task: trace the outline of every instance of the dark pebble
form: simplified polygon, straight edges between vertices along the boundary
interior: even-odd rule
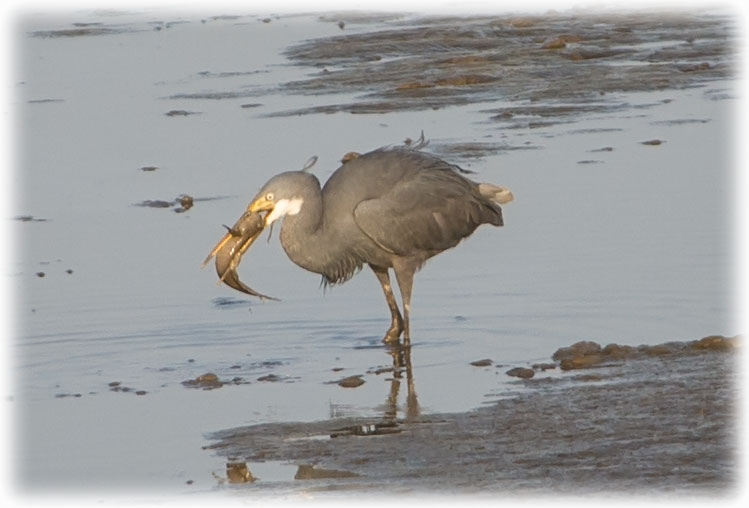
[[[36,276],[42,278],[46,276],[45,272],[41,271],[37,272],[36,271]]]
[[[147,394],[148,393],[144,390],[139,390],[134,393],[137,395],[142,396]]]
[[[342,379],[337,382],[339,386],[347,388],[354,388],[360,386],[366,382],[361,378],[361,375],[356,375],[354,376],[350,376]]]
[[[535,375],[535,371],[533,369],[522,367],[517,367],[507,371],[506,374],[510,376],[517,377],[524,379],[528,379],[533,377]]]
[[[480,359],[482,360],[478,360],[470,362],[470,365],[480,367],[484,367],[492,365],[493,361],[490,359]]]
[[[656,146],[660,145],[665,142],[664,141],[657,139],[652,139],[654,140],[650,140],[641,142],[641,144],[651,146]]]
[[[148,172],[152,172],[158,169],[158,167],[154,166],[144,166],[140,168],[141,171]]]

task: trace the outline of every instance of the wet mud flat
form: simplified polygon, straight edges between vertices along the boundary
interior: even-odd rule
[[[681,347],[674,343],[650,348],[626,358],[614,353],[608,362],[596,362],[594,367],[516,381],[517,393],[478,409],[463,413],[420,415],[396,421],[349,418],[307,423],[272,423],[221,431],[210,437],[216,441],[210,448],[227,459],[230,484],[234,468],[249,466],[249,470],[268,462],[287,465],[296,477],[242,476],[250,482],[236,486],[256,494],[284,492],[375,491],[382,494],[481,493],[496,491],[529,494],[563,493],[568,495],[632,493],[639,494],[730,494],[736,480],[736,355],[734,347],[693,347]]]
[[[509,102],[505,106],[484,111],[488,122],[496,122],[504,128],[534,128],[570,121],[575,115],[627,109],[616,97],[617,93],[693,87],[706,81],[729,78],[732,73],[734,28],[729,18],[720,15],[695,12],[656,12],[638,14],[630,13],[559,13],[540,16],[428,17],[391,20],[376,30],[309,40],[288,48],[285,55],[294,64],[315,70],[308,78],[281,84],[285,93],[317,95],[356,91],[360,94],[356,102],[343,102],[274,113],[269,116],[281,116],[344,111],[363,114],[436,109],[502,99]]]

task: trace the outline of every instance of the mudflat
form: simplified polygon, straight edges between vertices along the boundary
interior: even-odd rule
[[[649,346],[624,359],[614,347],[610,358],[595,368],[574,369],[555,376],[540,375],[517,381],[518,391],[512,396],[469,412],[422,415],[407,412],[407,417],[391,421],[361,418],[336,419],[309,423],[268,423],[214,433],[211,448],[219,454],[250,465],[276,461],[299,467],[296,478],[262,477],[243,487],[260,490],[311,491],[368,490],[384,494],[449,492],[474,493],[493,491],[539,494],[557,492],[572,494],[595,493],[720,493],[728,496],[736,480],[736,339],[718,338],[711,347],[699,347],[700,341]],[[310,470],[320,470],[322,474],[310,475]]]

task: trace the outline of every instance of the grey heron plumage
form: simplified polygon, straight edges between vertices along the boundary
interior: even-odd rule
[[[247,208],[248,213],[265,213],[265,227],[283,218],[280,236],[282,247],[293,262],[303,268],[322,275],[325,284],[339,284],[349,279],[366,264],[371,268],[382,286],[391,315],[391,324],[384,338],[384,342],[397,342],[402,333],[406,344],[410,341],[410,303],[414,274],[430,257],[455,246],[482,224],[503,225],[502,205],[514,199],[507,188],[472,181],[461,174],[460,168],[437,157],[411,148],[383,148],[349,157],[322,186],[315,176],[305,171],[289,171],[274,176],[263,186]],[[402,297],[403,315],[398,307],[390,282],[389,269],[394,272]]]

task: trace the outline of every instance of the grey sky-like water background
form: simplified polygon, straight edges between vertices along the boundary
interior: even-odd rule
[[[738,333],[732,306],[732,131],[737,100],[733,72],[735,27],[727,14],[706,11],[640,15],[429,17],[418,15],[322,15],[186,14],[143,11],[84,11],[22,16],[17,25],[16,117],[18,121],[17,167],[11,178],[17,193],[11,232],[20,242],[5,272],[14,298],[15,335],[11,350],[16,384],[12,399],[17,435],[15,468],[19,484],[29,491],[147,490],[171,495],[221,489],[212,474],[223,469],[222,460],[203,448],[209,432],[254,423],[319,420],[339,416],[383,414],[392,382],[374,371],[392,362],[380,343],[389,320],[377,280],[366,270],[344,286],[322,291],[318,276],[295,267],[284,255],[275,233],[269,244],[258,240],[238,270],[246,283],[283,301],[262,303],[217,285],[214,269],[200,270],[200,262],[264,182],[276,172],[300,168],[312,154],[320,157],[313,171],[323,182],[346,153],[397,144],[426,132],[428,150],[478,173],[471,178],[510,187],[517,200],[506,207],[504,228],[481,227],[467,242],[431,260],[416,278],[412,317],[414,382],[421,413],[470,410],[519,390],[501,368],[478,369],[469,362],[486,357],[507,368],[548,360],[554,349],[583,339],[634,345]],[[208,372],[235,381],[215,390],[186,389],[182,382]],[[329,381],[361,373],[367,383],[353,390]],[[192,195],[195,206],[182,211],[177,197]],[[543,47],[563,36],[563,47]],[[272,373],[276,382],[257,381]]]

